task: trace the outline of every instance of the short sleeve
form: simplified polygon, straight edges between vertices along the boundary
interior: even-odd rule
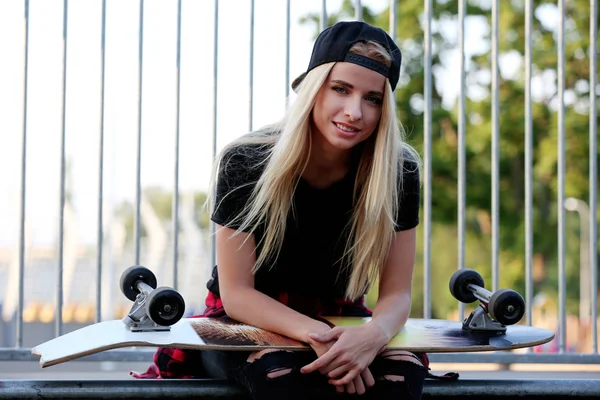
[[[395,231],[401,231],[408,230],[418,226],[419,222],[420,192],[420,172],[418,163],[405,157],[403,166],[402,181],[398,184],[399,198],[399,208],[396,220]]]
[[[247,151],[243,151],[239,148],[235,148],[227,151],[223,156],[220,163],[217,178],[214,210],[210,220],[216,223],[234,229],[239,229],[243,220],[243,213],[246,206],[260,175],[257,169],[257,163],[253,162],[254,158]]]

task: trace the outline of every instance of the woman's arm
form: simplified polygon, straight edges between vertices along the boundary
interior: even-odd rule
[[[222,302],[226,312],[233,319],[304,342],[310,342],[308,334],[312,332],[322,333],[330,330],[328,325],[299,313],[270,297],[254,289],[254,276],[251,271],[256,261],[255,252],[256,247],[254,237],[242,232],[232,237],[236,230],[217,225],[216,243],[218,259],[219,290]]]
[[[411,304],[411,290],[416,250],[416,227],[408,230],[397,232],[390,249],[389,253],[379,284],[379,294],[371,323],[378,326],[389,340],[404,326],[409,316]]]
[[[310,335],[312,339],[325,343],[334,340],[338,340],[326,354],[303,368],[302,373],[308,373],[318,370],[332,378],[345,376],[331,383],[338,385],[347,384],[357,376],[370,364],[377,353],[383,349],[406,322],[409,314],[411,301],[411,284],[415,258],[416,228],[397,233],[391,245],[388,257],[381,276],[379,294],[371,322],[361,326],[349,327],[336,327],[323,334]]]

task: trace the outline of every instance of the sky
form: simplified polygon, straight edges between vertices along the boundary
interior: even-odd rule
[[[48,245],[55,243],[59,224],[63,52],[63,0],[30,0],[28,84],[27,96],[26,219],[28,240],[35,244]],[[101,86],[101,0],[70,0],[68,8],[65,119],[65,150],[68,163],[68,183],[83,243],[95,243],[97,231]],[[138,121],[138,41],[140,4],[138,0],[107,0],[104,138],[104,199],[108,208],[123,201],[135,201]],[[143,75],[141,121],[142,130],[141,181],[143,188],[158,186],[170,192],[174,186],[174,172],[177,99],[176,88],[177,0],[144,0]],[[182,4],[180,123],[180,194],[207,189],[212,165],[213,97],[213,61],[214,1],[184,0]],[[0,248],[14,248],[18,240],[24,83],[25,25],[23,0],[0,0],[0,222]],[[250,0],[220,0],[219,5],[217,149],[249,130]],[[278,120],[285,110],[285,0],[255,0],[254,82],[253,129]],[[305,70],[312,50],[314,26],[302,26],[298,19],[310,12],[320,12],[322,0],[291,0],[290,81]],[[479,51],[482,44],[475,39],[482,34],[481,27],[468,25],[467,30],[467,51]],[[377,13],[387,7],[389,0],[364,0],[363,4]],[[458,92],[459,79],[444,79],[447,93]],[[327,6],[330,13],[339,10],[342,0],[328,0]],[[458,57],[448,59],[448,68],[458,74]],[[521,66],[514,59],[509,64]]]

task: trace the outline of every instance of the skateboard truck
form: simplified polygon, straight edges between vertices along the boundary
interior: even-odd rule
[[[467,269],[461,269],[454,273],[450,281],[450,290],[453,296],[458,300],[464,303],[472,303],[479,299],[480,304],[463,322],[463,329],[468,331],[477,332],[490,332],[505,333],[508,325],[516,324],[523,317],[525,309],[525,304],[523,299],[520,294],[510,289],[501,289],[493,293],[484,288],[484,281],[480,274],[473,270]]]
[[[144,290],[140,290],[140,292],[137,296],[128,314],[122,320],[125,324],[132,332],[149,331],[169,331],[171,326],[162,326],[157,324],[149,318],[146,308],[146,305],[148,297],[148,293],[153,292],[152,288],[143,282],[138,282],[138,287],[141,286]]]
[[[502,333],[506,332],[506,326],[496,321],[489,317],[488,313],[484,306],[481,303],[463,322],[463,329],[470,331],[478,331],[495,332]]]
[[[120,284],[121,290],[126,297],[134,302],[127,316],[122,319],[123,323],[133,332],[156,331],[169,331],[171,326],[180,320],[183,315],[185,308],[185,304],[182,297],[178,292],[171,288],[165,287],[156,287],[156,278],[150,270],[142,266],[132,266],[122,273]]]

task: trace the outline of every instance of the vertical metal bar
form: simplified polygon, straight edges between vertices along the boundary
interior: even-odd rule
[[[396,3],[396,0],[390,0],[390,36],[395,43],[398,39],[398,3]],[[398,100],[396,96],[396,88],[394,88],[394,104],[397,105]]]
[[[320,31],[322,31],[328,26],[327,7],[327,0],[322,0],[322,4],[320,18]]]
[[[558,207],[558,276],[559,300],[559,320],[560,324],[559,341],[559,351],[564,353],[566,346],[566,277],[565,254],[565,207],[563,206],[565,202],[565,109],[564,96],[565,76],[564,65],[565,61],[564,20],[564,13],[565,9],[564,0],[558,0],[559,15],[558,38],[558,95],[560,102],[558,113],[558,197],[557,201]]]
[[[458,269],[465,268],[465,250],[466,242],[465,238],[466,216],[465,210],[466,208],[466,146],[465,117],[466,113],[465,106],[465,28],[466,4],[466,0],[459,0],[458,6],[459,18],[459,35],[460,57],[459,65],[460,73],[460,85],[458,119]],[[464,320],[465,305],[463,302],[459,302],[459,320]]]
[[[499,89],[498,62],[499,8],[499,0],[493,0],[492,5],[492,109],[492,279],[493,291],[497,291],[499,286]]]
[[[596,218],[597,212],[597,141],[597,55],[598,18],[598,0],[590,0],[590,75],[589,79],[590,85],[589,98],[590,96],[589,135],[590,139],[589,148],[589,206],[591,218],[589,220],[589,259],[591,294],[591,319],[593,352],[598,354],[598,334],[597,330],[598,306],[598,301],[597,297],[598,287],[597,283],[598,277],[598,264],[597,253],[598,249],[597,230],[597,222]]]
[[[18,297],[16,337],[16,347],[20,349],[23,345],[23,320],[24,298],[24,281],[25,259],[25,227],[26,170],[27,140],[27,114],[28,92],[28,69],[29,64],[28,60],[29,42],[29,0],[25,0],[24,11],[24,21],[25,25],[24,32],[25,39],[24,60],[23,97],[22,132],[21,167],[19,222],[19,282]]]
[[[213,146],[213,161],[216,157],[217,153],[217,113],[218,109],[217,105],[218,95],[218,29],[219,9],[218,6],[219,0],[214,0],[214,33],[213,56],[213,130],[212,134]],[[215,224],[211,221],[211,229],[212,233],[211,238],[211,244],[212,248],[211,255],[211,264],[212,266],[216,265],[216,237],[215,239],[216,228]]]
[[[362,4],[361,0],[355,0],[355,19],[359,21],[363,21],[363,15]]]
[[[397,41],[397,1],[395,0],[390,0],[390,2],[389,9],[390,7],[389,16],[389,27],[390,37],[395,41]]]
[[[255,8],[255,0],[250,0],[250,37],[249,60],[249,107],[248,126],[248,130],[252,132],[253,126],[253,98],[254,86],[253,88],[254,80],[254,30]]]
[[[97,271],[96,294],[97,299],[96,306],[96,322],[102,321],[102,309],[101,305],[102,301],[102,273],[103,239],[103,200],[104,146],[104,127],[105,105],[105,57],[106,35],[106,0],[102,0],[101,52],[101,62],[100,77],[101,83],[100,106],[99,152],[99,157],[98,162],[99,166],[98,185],[98,217],[97,221],[98,225],[97,238]]]
[[[580,274],[579,279],[579,321],[581,325],[581,330],[585,326],[590,323],[590,293],[589,289],[590,275],[590,266],[588,257],[589,241],[589,225],[590,216],[588,204],[583,200],[574,198],[566,198],[564,206],[568,211],[576,211],[579,217],[580,228],[579,243],[580,256],[579,269]]]
[[[394,0],[390,0],[389,7],[389,32],[390,36],[395,43],[397,40],[397,2]],[[394,90],[394,101],[396,105],[397,99],[395,95],[396,87]]]
[[[431,155],[432,151],[431,142],[431,138],[432,134],[431,129],[432,86],[431,82],[432,78],[432,40],[431,36],[432,14],[432,0],[425,0],[424,11],[426,17],[425,26],[425,45],[424,95],[425,99],[424,118],[424,171],[423,175],[424,197],[424,263],[424,288],[423,315],[426,319],[431,318],[431,221]]]
[[[525,252],[526,282],[526,322],[528,326],[532,326],[533,276],[533,138],[531,84],[532,74],[532,32],[533,0],[526,0],[525,15],[525,105],[525,231],[525,242],[526,247]]]
[[[176,77],[176,104],[175,149],[174,182],[174,186],[172,204],[173,241],[173,289],[178,290],[178,273],[179,229],[179,188],[180,140],[180,110],[181,76],[181,40],[182,18],[182,0],[178,0],[177,33]]]
[[[135,218],[134,228],[135,232],[135,264],[140,264],[141,240],[141,184],[142,128],[142,118],[143,86],[143,36],[144,14],[144,0],[140,0],[139,20],[138,49],[138,101],[137,142],[136,177],[136,195]]]
[[[66,96],[67,48],[68,6],[68,0],[63,0],[63,30],[62,53],[63,57],[62,74],[62,95],[61,118],[61,144],[60,173],[60,199],[59,222],[58,268],[57,285],[57,295],[55,327],[56,336],[62,335],[62,330],[63,326],[62,321],[63,292],[64,244],[64,214],[66,198],[65,178],[66,162],[66,156],[65,152],[66,146],[66,131],[65,127],[66,107]]]
[[[291,7],[290,0],[286,0],[286,28],[285,45],[286,43],[285,52],[285,89],[286,109],[288,104],[289,91],[290,87],[290,40],[291,18],[290,16],[291,12]]]

